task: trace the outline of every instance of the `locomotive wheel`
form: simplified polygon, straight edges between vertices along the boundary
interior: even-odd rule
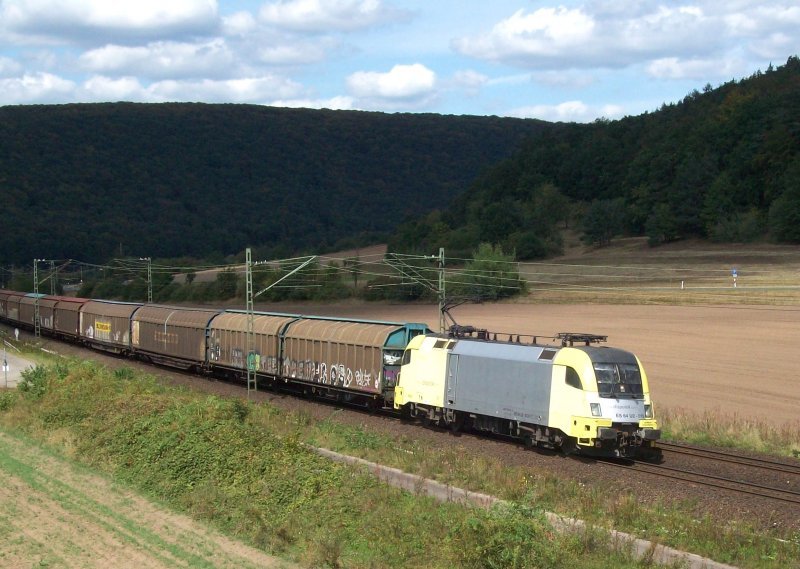
[[[566,455],[575,454],[577,450],[577,442],[575,438],[571,437],[564,437],[561,442],[557,447],[562,453]]]
[[[451,433],[456,434],[460,432],[463,427],[465,422],[465,418],[463,414],[456,412],[454,412],[453,420],[449,422],[449,426]]]

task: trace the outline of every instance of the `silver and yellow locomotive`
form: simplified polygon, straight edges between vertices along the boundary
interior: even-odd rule
[[[519,437],[528,443],[560,449],[566,453],[658,459],[660,452],[654,443],[660,435],[652,404],[646,375],[637,357],[629,352],[614,348],[590,345],[606,338],[587,334],[560,334],[561,346],[491,341],[486,337],[447,337],[435,335],[418,336],[412,339],[404,353],[399,381],[395,389],[394,406],[425,422],[431,421],[458,429],[466,424],[474,429]]]

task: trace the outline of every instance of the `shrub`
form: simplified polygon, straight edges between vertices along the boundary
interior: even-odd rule
[[[36,367],[24,369],[21,374],[22,379],[18,385],[18,390],[22,393],[25,398],[33,400],[39,399],[43,397],[47,391],[49,371],[46,366],[38,365]]]
[[[11,390],[0,391],[0,412],[6,411],[11,408],[14,404],[16,400],[16,394]]]

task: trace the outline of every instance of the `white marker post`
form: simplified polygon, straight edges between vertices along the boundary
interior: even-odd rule
[[[734,267],[732,270],[733,286],[733,288],[737,288],[737,276],[738,276],[736,267],[735,269]]]
[[[3,347],[4,354],[3,359],[3,368],[5,383],[5,387],[7,390],[8,386],[8,372],[9,368],[7,360],[7,351],[4,342]]]

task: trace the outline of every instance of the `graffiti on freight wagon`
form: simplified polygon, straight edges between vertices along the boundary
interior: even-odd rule
[[[349,367],[342,363],[332,363],[318,362],[311,360],[290,360],[283,361],[283,375],[289,377],[326,385],[348,388],[357,388],[361,390],[380,389],[380,374],[369,370]]]
[[[257,350],[249,353],[240,347],[227,347],[213,341],[212,337],[209,349],[209,361],[215,364],[228,366],[238,369],[249,369],[265,375],[280,376],[307,381],[323,385],[368,391],[378,391],[381,387],[381,375],[380,371],[348,366],[341,362],[322,362],[309,359],[300,360],[290,359],[279,362],[277,357],[263,355]],[[387,374],[391,387],[395,381],[396,372],[392,372],[391,377]]]

